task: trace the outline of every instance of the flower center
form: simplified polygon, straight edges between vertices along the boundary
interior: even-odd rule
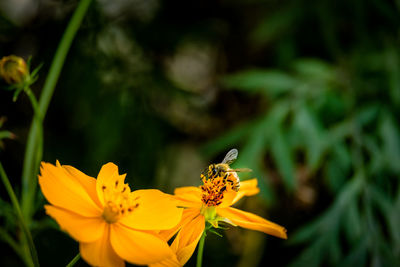
[[[223,177],[217,176],[219,177],[207,179],[205,178],[202,179],[203,183],[203,185],[199,187],[202,191],[202,201],[204,205],[209,207],[213,206],[217,206],[221,204],[224,197],[224,193],[229,189],[231,189],[231,186],[227,183],[227,179]]]
[[[102,184],[101,188],[103,192],[104,203],[105,203],[103,211],[102,216],[107,223],[111,224],[116,222],[123,216],[132,212],[139,207],[139,197],[135,197],[129,188],[128,184],[124,184],[124,176],[119,176],[119,175],[113,179],[109,179],[106,183]]]

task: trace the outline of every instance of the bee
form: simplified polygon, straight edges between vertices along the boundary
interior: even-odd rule
[[[201,173],[200,177],[205,180],[214,179],[220,177],[222,177],[225,184],[228,183],[234,191],[238,191],[240,187],[240,180],[237,172],[249,172],[253,170],[246,168],[235,169],[231,169],[230,166],[237,158],[238,154],[238,149],[231,149],[226,155],[221,163],[215,164],[211,164]],[[223,186],[224,190],[226,189],[226,186]]]

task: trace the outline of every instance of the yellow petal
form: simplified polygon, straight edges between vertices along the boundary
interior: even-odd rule
[[[167,243],[159,237],[153,234],[146,232],[133,230],[119,223],[111,224],[111,243],[113,248],[120,257],[131,263],[141,265],[145,265],[158,262],[165,259],[173,257],[173,253]]]
[[[67,210],[59,208],[49,205],[45,205],[46,213],[56,220],[62,230],[66,231],[69,234],[75,239],[80,242],[92,242],[97,240],[101,238],[104,233],[105,225],[105,221],[100,217],[96,217],[92,218],[81,216],[77,214]]]
[[[80,243],[80,251],[82,258],[92,266],[117,267],[121,267],[125,266],[124,261],[118,256],[114,250],[111,245],[110,238],[110,226],[111,225],[107,224],[105,229],[104,234],[100,239],[94,242],[88,243]]]
[[[187,195],[185,194],[195,195],[199,197],[201,197],[201,189],[197,187],[192,186],[188,186],[186,187],[180,187],[175,189],[174,192],[175,195]]]
[[[159,232],[159,234],[163,239],[167,241],[173,237],[182,226],[184,226],[191,221],[200,214],[200,210],[195,208],[189,208],[183,210],[182,217],[180,221],[176,226],[172,228],[167,230],[163,230]]]
[[[254,214],[230,207],[228,208],[217,208],[217,214],[220,216],[228,219],[237,225],[245,228],[259,231],[281,238],[287,239],[286,229],[285,228],[274,223],[264,219],[261,217]]]
[[[205,228],[205,221],[204,216],[200,215],[191,221],[181,228],[181,229],[171,245],[171,249],[175,252],[181,266],[183,266],[190,258],[194,252],[197,245]]]
[[[96,189],[99,201],[100,201],[103,206],[104,204],[104,199],[102,186],[111,182],[109,181],[115,181],[119,175],[118,170],[118,166],[117,166],[113,163],[110,162],[102,166],[102,167],[97,177]]]
[[[158,190],[152,189],[146,190],[137,190],[132,193],[132,197],[137,200],[138,205],[129,215],[123,216],[120,220],[120,222],[129,227],[142,230],[160,230],[169,229],[177,225],[181,218],[183,209],[176,207],[176,202],[172,198],[172,196],[165,194]]]
[[[81,184],[92,199],[99,207],[102,207],[102,205],[99,201],[96,190],[96,179],[87,175],[75,168],[71,166],[67,165],[62,165],[62,166],[71,176],[72,177],[76,178],[78,182],[82,183]]]
[[[201,200],[202,192],[201,194],[201,189],[197,187],[190,186],[188,187],[184,187],[176,188],[174,192],[175,199],[177,200],[177,204],[178,206],[187,207],[201,207],[202,203]]]
[[[156,263],[150,264],[147,266],[152,267],[180,267],[182,266],[179,262],[175,254],[173,254],[173,256],[169,258]]]
[[[254,195],[259,193],[258,182],[256,178],[248,180],[247,180],[240,183],[240,187],[239,191],[236,195],[231,204],[232,205],[242,198],[244,196],[249,196]]]
[[[66,170],[59,165],[55,166],[48,163],[42,162],[41,167],[41,173],[39,176],[39,183],[42,191],[47,200],[52,204],[58,207],[72,211],[83,216],[92,217],[100,216],[102,211],[98,205],[96,205],[85,188],[76,178],[71,176]]]

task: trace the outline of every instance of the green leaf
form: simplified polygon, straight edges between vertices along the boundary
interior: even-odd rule
[[[339,192],[345,182],[347,177],[350,170],[351,164],[350,152],[349,152],[347,147],[342,143],[334,145],[330,160],[327,163],[325,170],[325,176],[328,181],[330,188],[335,192]]]
[[[362,224],[360,218],[360,213],[357,204],[357,202],[353,201],[348,204],[348,208],[345,210],[344,217],[342,221],[347,239],[353,244],[355,241],[360,239],[362,232]]]
[[[295,118],[295,125],[298,129],[304,141],[307,158],[307,163],[309,167],[313,170],[317,169],[320,164],[324,150],[326,149],[325,138],[323,130],[320,123],[315,115],[306,107],[302,107],[299,111],[294,114]]]
[[[376,118],[379,113],[380,108],[379,105],[375,104],[373,104],[359,109],[356,115],[356,119],[359,124],[363,126],[364,126],[370,123]]]
[[[289,241],[288,239],[288,243],[292,245],[301,243],[309,241],[317,237],[318,236],[321,229],[325,228],[324,225],[326,225],[328,220],[330,220],[330,213],[323,213],[325,214],[321,215],[309,223],[300,228],[298,231],[291,235]]]
[[[389,230],[391,234],[391,236],[394,241],[394,251],[396,251],[400,254],[400,230],[399,226],[400,218],[400,186],[398,192],[396,199],[394,203],[393,208],[389,214]]]
[[[202,146],[200,150],[205,156],[210,157],[215,155],[222,151],[228,150],[234,147],[239,145],[243,140],[247,140],[246,136],[254,129],[260,121],[260,119],[256,119],[239,125],[230,130],[217,138],[208,142]]]
[[[313,59],[309,58],[310,59],[305,59],[297,60],[294,64],[294,68],[299,75],[305,78],[311,79],[314,80],[322,80],[331,81],[335,80],[336,74],[336,73],[333,67],[325,62],[317,59]]]
[[[362,187],[363,183],[359,176],[355,176],[349,181],[345,184],[340,193],[336,198],[332,206],[326,211],[312,222],[304,226],[293,235],[290,237],[290,242],[294,244],[304,242],[321,236],[331,232],[336,232],[339,226],[340,219],[343,214],[343,211],[345,211],[350,203],[353,203],[355,198],[356,198]]]
[[[387,164],[394,172],[399,173],[400,171],[400,135],[395,120],[389,112],[385,112],[383,115],[382,121],[379,129],[383,144],[383,150],[385,159]]]
[[[294,162],[291,148],[287,138],[285,134],[281,128],[277,127],[271,141],[271,151],[276,165],[281,175],[284,180],[286,188],[290,191],[294,190],[296,186],[296,183],[294,175]]]
[[[400,57],[397,46],[393,46],[395,47],[388,47],[385,49],[386,53],[386,59],[385,63],[389,82],[390,93],[391,99],[396,106],[399,107],[400,105]]]
[[[347,267],[362,266],[366,266],[367,253],[368,243],[368,238],[365,234],[359,241],[357,245],[353,247],[353,250],[345,257],[341,263],[336,266]]]
[[[298,257],[288,266],[291,267],[316,267],[320,266],[320,264],[323,258],[327,252],[327,250],[325,250],[327,243],[330,242],[330,236],[328,235],[322,235],[302,252],[299,257]]]
[[[291,76],[283,72],[275,70],[270,70],[252,69],[225,76],[222,80],[223,85],[229,88],[233,88],[251,92],[261,92],[267,95],[272,96],[286,92],[290,91],[299,84],[297,80]]]
[[[268,139],[265,133],[265,126],[263,123],[259,123],[252,133],[248,136],[248,140],[240,151],[238,159],[232,166],[236,168],[244,167],[251,168],[253,171],[249,173],[240,173],[240,179],[246,178],[257,177],[259,182],[260,192],[261,196],[269,203],[273,202],[272,201],[272,193],[267,182],[265,178],[266,173],[262,172],[260,167],[262,164],[263,155],[265,150],[265,145]]]
[[[3,139],[10,139],[14,138],[15,135],[12,133],[8,131],[0,131],[0,140]]]
[[[294,21],[297,17],[298,8],[289,8],[285,9],[279,10],[273,13],[263,17],[263,18],[250,34],[250,38],[251,42],[258,46],[263,46],[268,43],[281,36],[283,32],[290,30],[292,26]]]

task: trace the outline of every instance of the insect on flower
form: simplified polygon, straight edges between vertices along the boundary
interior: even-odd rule
[[[238,157],[238,149],[231,149],[226,155],[221,163],[215,164],[211,164],[201,173],[200,177],[203,181],[208,180],[212,180],[222,178],[225,185],[221,188],[224,192],[226,190],[226,186],[229,185],[232,190],[238,192],[240,187],[240,180],[237,172],[251,172],[252,170],[248,168],[231,169],[230,166]]]
[[[226,155],[222,163],[209,165],[207,169],[201,173],[201,179],[203,184],[197,187],[191,186],[176,188],[174,192],[174,198],[178,207],[184,208],[181,221],[174,228],[160,231],[160,235],[167,241],[174,237],[171,247],[175,254],[174,256],[156,263],[150,265],[150,267],[183,266],[191,257],[195,250],[197,245],[202,237],[204,242],[205,233],[214,229],[222,228],[220,223],[233,226],[237,226],[266,233],[280,238],[287,239],[286,228],[265,219],[255,214],[231,207],[245,196],[252,196],[257,194],[260,190],[257,185],[257,178],[255,178],[240,182],[236,172],[243,171],[250,171],[250,169],[231,169],[229,165],[237,158],[239,152],[235,149],[231,149]]]

